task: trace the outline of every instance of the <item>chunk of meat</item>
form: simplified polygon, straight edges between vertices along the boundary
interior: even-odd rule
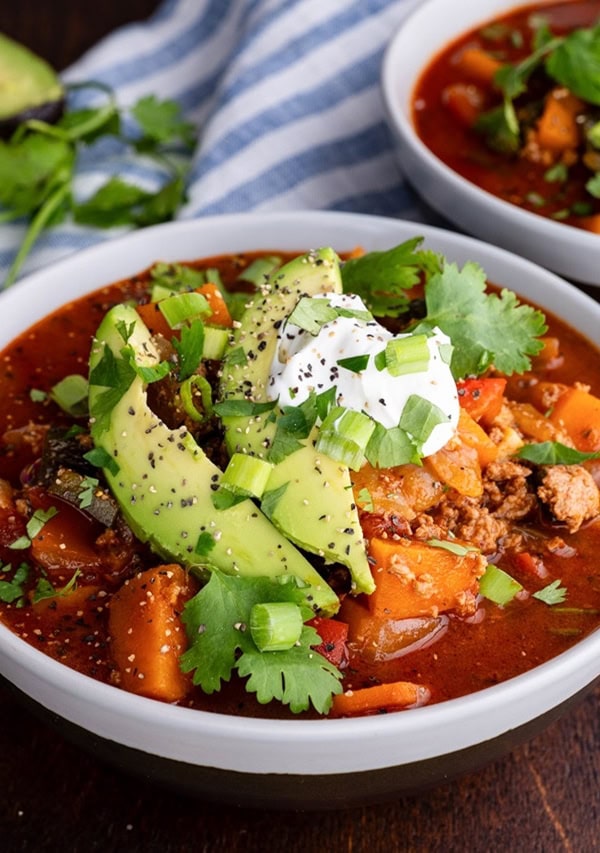
[[[566,524],[570,532],[576,532],[584,522],[593,518],[600,512],[600,493],[592,476],[583,466],[575,465],[554,465],[542,467],[541,472],[541,481],[537,491],[538,497],[549,509],[556,520]]]
[[[531,471],[528,467],[508,459],[493,462],[487,466],[485,473],[484,490],[486,497],[486,505],[496,518],[514,520],[524,518],[533,510],[536,504],[535,496],[528,486],[527,478],[531,475]]]

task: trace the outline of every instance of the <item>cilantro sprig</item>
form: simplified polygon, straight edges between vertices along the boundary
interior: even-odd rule
[[[531,367],[530,357],[541,351],[543,345],[539,338],[547,329],[544,316],[539,310],[518,302],[517,296],[511,291],[504,289],[499,294],[486,292],[486,278],[483,269],[475,263],[467,263],[461,270],[456,264],[446,264],[443,270],[428,281],[425,288],[426,316],[412,331],[430,331],[437,327],[450,337],[453,345],[451,368],[455,379],[483,373],[493,364],[498,370],[507,375],[524,372]]]
[[[373,314],[380,317],[397,317],[408,309],[408,299],[405,291],[409,290],[421,281],[422,275],[426,279],[442,269],[442,256],[432,251],[419,248],[423,242],[423,237],[415,237],[387,251],[373,251],[359,257],[347,260],[342,267],[343,291],[359,295]]]
[[[313,649],[322,642],[315,629],[305,624],[297,644],[286,650],[261,652],[253,640],[249,629],[251,612],[254,605],[275,602],[291,602],[301,606],[305,620],[314,615],[306,603],[306,590],[299,586],[295,578],[275,579],[264,577],[229,576],[214,570],[209,581],[185,606],[183,618],[191,645],[181,658],[183,672],[193,672],[193,681],[209,694],[220,690],[222,683],[230,680],[234,671],[246,679],[246,690],[255,694],[261,705],[276,700],[288,705],[294,714],[307,710],[311,704],[320,713],[326,713],[330,708],[333,695],[341,692],[341,672]]]
[[[588,28],[578,28],[563,36],[555,36],[549,28],[546,20],[541,17],[535,30],[530,53],[518,62],[505,64],[497,71],[494,80],[495,85],[502,95],[502,104],[482,114],[476,124],[476,129],[483,134],[491,148],[507,153],[516,152],[520,145],[522,132],[515,103],[518,98],[527,92],[530,79],[534,73],[542,69],[548,78],[555,83],[566,88],[579,98],[595,106],[600,105],[600,23]]]
[[[107,100],[98,107],[67,111],[54,125],[35,119],[25,121],[8,141],[0,141],[0,221],[9,221],[26,216],[29,227],[6,276],[5,287],[13,283],[33,245],[44,230],[71,217],[75,222],[101,228],[124,226],[142,227],[171,219],[185,200],[185,175],[195,143],[194,127],[182,119],[180,106],[172,101],[160,101],[153,95],[144,96],[129,109],[118,107],[111,89],[103,84],[90,83],[67,87],[73,88],[96,87],[104,92]],[[128,152],[152,158],[159,166],[165,177],[161,186],[155,191],[146,190],[117,176],[111,177],[86,200],[76,199],[73,186],[79,157],[83,150],[105,136],[117,137]]]

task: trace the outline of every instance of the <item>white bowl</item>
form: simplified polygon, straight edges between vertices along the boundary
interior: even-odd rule
[[[59,717],[68,735],[133,771],[212,798],[247,804],[300,808],[361,804],[436,783],[489,762],[547,725],[594,683],[600,674],[600,632],[591,635],[566,652],[526,674],[460,699],[406,712],[352,719],[294,720],[248,719],[168,705],[130,694],[77,673],[43,654],[0,624],[0,673],[31,701]],[[157,259],[172,261],[253,249],[298,250],[330,244],[341,252],[362,244],[367,250],[385,249],[416,235],[424,235],[427,245],[459,263],[476,259],[494,282],[511,288],[560,316],[600,344],[600,305],[554,275],[522,259],[468,237],[402,221],[344,213],[304,212],[226,216],[150,228],[77,254],[20,282],[0,297],[0,347],[56,307],[91,290],[141,271]]]
[[[412,103],[414,88],[422,73],[438,52],[462,34],[518,7],[514,0],[481,0],[455,3],[449,8],[448,0],[426,0],[404,22],[389,44],[382,67],[382,91],[389,122],[395,140],[399,163],[407,179],[431,206],[466,231],[492,243],[503,247],[570,278],[592,285],[600,285],[600,237],[564,223],[547,219],[504,201],[463,178],[438,159],[417,136],[412,120]],[[555,0],[540,0],[542,5]]]

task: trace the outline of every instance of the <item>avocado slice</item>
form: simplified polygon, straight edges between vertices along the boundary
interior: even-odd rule
[[[92,436],[96,447],[101,448],[115,461],[103,469],[112,492],[134,533],[165,559],[178,562],[205,575],[207,567],[215,567],[227,573],[257,576],[291,575],[310,585],[307,597],[314,609],[326,614],[334,613],[339,605],[338,597],[305,558],[270,522],[249,499],[219,511],[213,506],[212,495],[222,473],[207,457],[185,428],[170,430],[147,405],[146,385],[135,368],[156,366],[160,360],[148,330],[133,306],[122,304],[111,309],[101,323],[91,350],[89,404]],[[127,359],[127,352],[131,353],[136,367]]]
[[[350,570],[354,592],[373,592],[374,583],[367,559],[365,545],[353,495],[348,467],[317,452],[314,447],[316,428],[302,447],[275,465],[266,487],[263,502],[269,499],[269,519],[289,539],[303,549],[344,565]],[[220,390],[222,400],[243,399],[259,403],[267,401],[267,384],[277,344],[276,330],[287,318],[301,297],[325,293],[342,293],[342,285],[339,258],[332,248],[322,248],[296,258],[275,272],[245,310],[234,338],[233,348],[225,362]],[[227,416],[223,418],[228,453],[245,452],[265,459],[277,427],[269,414],[258,414],[251,417]],[[245,357],[240,357],[240,348],[244,351]]]
[[[9,131],[13,130],[22,122],[33,117],[50,122],[60,118],[64,104],[64,89],[56,73],[47,62],[19,43],[0,33],[0,130]]]

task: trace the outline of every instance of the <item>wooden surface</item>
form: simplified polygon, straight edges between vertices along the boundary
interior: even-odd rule
[[[593,691],[580,705],[525,746],[475,774],[416,796],[399,798],[386,804],[345,811],[306,814],[233,810],[184,798],[128,777],[69,744],[25,710],[0,685],[0,848],[4,851],[40,851],[81,853],[122,851],[220,853],[243,851],[286,851],[290,853],[428,851],[512,851],[572,851],[578,853],[600,850],[600,688]],[[68,64],[102,35],[119,24],[147,16],[157,4],[151,0],[103,0],[94,4],[75,0],[4,0],[0,7],[0,29],[26,43],[60,68]]]

